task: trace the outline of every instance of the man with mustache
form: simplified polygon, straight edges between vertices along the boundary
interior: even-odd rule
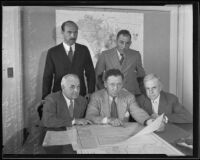
[[[79,96],[80,88],[80,83],[79,79],[77,75],[71,74],[67,74],[69,75],[65,75],[62,79],[61,84],[62,91],[60,91],[50,94],[45,98],[44,107],[43,111],[44,111],[42,119],[44,126],[48,128],[63,128],[70,127],[73,125],[83,125],[90,124],[92,123],[88,120],[84,119],[84,117],[87,105],[87,102],[85,98],[81,96]]]
[[[43,99],[49,94],[52,92],[56,92],[62,89],[60,83],[63,76],[67,74],[72,73],[78,75],[78,76],[80,80],[80,95],[83,96],[89,97],[89,96],[95,89],[95,72],[90,53],[87,47],[83,45],[76,43],[77,38],[78,34],[78,27],[76,23],[72,21],[66,21],[61,25],[61,29],[64,40],[63,42],[56,46],[49,49],[47,54],[43,77],[42,99]],[[85,84],[85,77],[86,79],[87,84]],[[87,90],[86,88],[87,85]]]

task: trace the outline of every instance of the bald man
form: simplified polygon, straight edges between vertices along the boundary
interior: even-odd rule
[[[83,97],[79,95],[80,89],[80,82],[78,76],[73,74],[68,74],[63,77],[61,81],[61,85],[62,91],[59,91],[48,95],[45,99],[45,101],[43,111],[43,115],[42,120],[45,127],[51,128],[70,127],[73,125],[82,125],[91,124],[91,122],[90,121],[83,118],[85,114],[87,103],[86,99]]]

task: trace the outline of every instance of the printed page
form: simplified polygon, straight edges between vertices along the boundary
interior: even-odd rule
[[[47,131],[43,142],[43,146],[47,146],[58,145],[64,145],[71,144],[71,142],[68,136],[68,132],[66,131]]]
[[[157,128],[158,130],[162,122],[164,114],[160,115],[160,116],[155,119],[157,120],[155,120],[149,125],[145,127],[139,132],[132,137],[133,138],[138,137],[136,136],[141,136],[142,135],[151,133],[157,130]]]

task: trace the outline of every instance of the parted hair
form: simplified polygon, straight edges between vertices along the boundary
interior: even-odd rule
[[[124,76],[122,72],[118,69],[109,69],[111,70],[107,70],[105,73],[104,81],[105,79],[105,81],[109,78],[107,77],[114,76],[121,76],[123,80],[124,78]]]

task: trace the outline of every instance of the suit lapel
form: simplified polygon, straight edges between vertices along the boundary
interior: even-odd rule
[[[106,90],[104,90],[103,99],[102,105],[103,111],[106,116],[110,117],[110,113],[111,111],[109,102],[109,98],[108,94]]]
[[[116,49],[115,47],[111,53],[110,53],[108,57],[110,62],[111,62],[114,67],[115,68],[121,70],[121,66],[119,60],[118,54]]]
[[[66,111],[67,116],[70,117],[71,117],[69,111],[67,103],[65,100],[65,99],[61,91],[60,92],[60,102],[59,100],[60,104],[61,105],[59,106],[64,108],[61,110]]]
[[[127,105],[124,105],[127,103],[124,103],[124,96],[123,92],[120,92],[118,96],[117,97],[117,103],[116,101],[117,105],[118,115],[120,119],[123,119],[125,115],[127,109]]]
[[[67,64],[71,64],[71,62],[67,54],[63,45],[63,43],[61,43],[60,46],[60,52],[66,57],[67,63]]]
[[[133,62],[132,63],[132,59],[130,53],[127,51],[125,54],[124,60],[121,66],[121,71],[124,73],[130,68]]]
[[[73,55],[72,64],[73,64],[77,58],[78,54],[82,52],[79,51],[79,48],[77,44],[75,42],[75,49],[73,54],[75,55]]]
[[[164,94],[162,90],[160,93],[160,99],[159,104],[158,113],[159,115],[165,112],[165,107],[167,106],[166,103],[166,99]]]
[[[153,110],[151,100],[146,96],[145,95],[145,100],[144,105],[146,110],[150,115],[153,114]]]
[[[73,114],[75,118],[81,117],[78,115],[80,115],[81,107],[80,109],[81,105],[78,98],[74,100],[74,107]]]

